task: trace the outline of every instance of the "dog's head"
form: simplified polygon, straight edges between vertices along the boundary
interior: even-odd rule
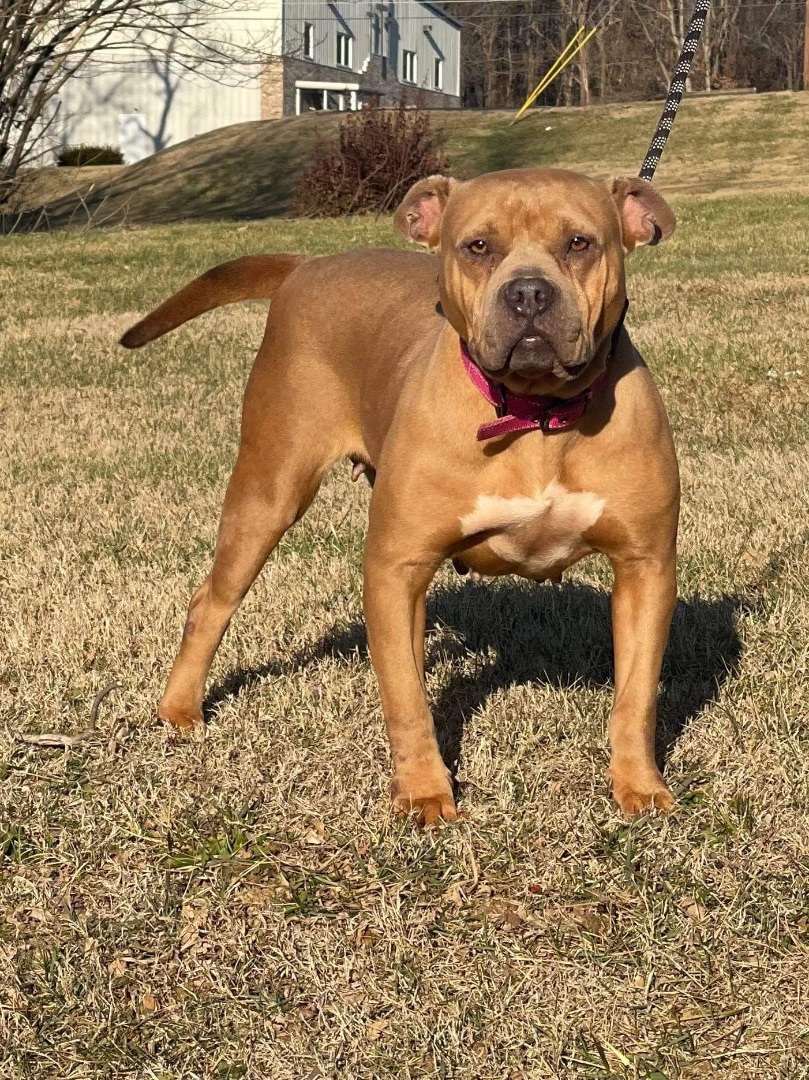
[[[413,185],[396,212],[395,225],[405,236],[439,254],[441,303],[445,316],[468,345],[470,354],[482,370],[517,393],[573,396],[589,384],[602,369],[611,333],[620,318],[625,298],[624,256],[638,245],[656,243],[673,233],[676,218],[664,200],[646,180],[621,178],[601,183],[566,170],[520,169],[488,174],[466,182],[435,175]]]

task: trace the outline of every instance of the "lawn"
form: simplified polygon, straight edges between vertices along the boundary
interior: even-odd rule
[[[203,224],[6,238],[0,247],[0,471],[0,1075],[11,1080],[412,1078],[416,1080],[797,1078],[809,1076],[809,770],[809,453],[809,240],[809,195],[679,197],[680,229],[669,244],[632,257],[630,330],[655,371],[673,421],[684,482],[678,607],[661,690],[661,752],[680,806],[674,814],[623,821],[605,789],[611,674],[607,566],[594,559],[569,573],[563,586],[468,582],[443,571],[430,595],[429,684],[448,754],[459,758],[460,805],[468,820],[427,833],[389,817],[387,747],[360,614],[361,551],[368,492],[343,466],[329,478],[309,515],[286,536],[234,621],[216,662],[205,737],[183,738],[156,723],[153,711],[178,640],[188,596],[209,566],[217,514],[235,452],[241,391],[263,328],[261,304],[220,310],[135,355],[115,346],[116,335],[190,276],[236,253],[277,250],[324,252],[394,240],[388,222]],[[94,694],[114,677],[122,686],[102,702],[95,739],[67,753],[19,743],[18,734],[86,729]]]
[[[20,221],[14,212],[0,219],[0,229],[86,224],[89,214],[97,223],[159,224],[196,219],[258,219],[290,213],[300,175],[320,145],[333,139],[344,117],[333,114],[312,114],[275,121],[255,121],[221,128],[182,142],[131,166],[70,169],[50,168],[29,174],[15,205],[32,213]],[[809,115],[809,94],[786,92],[685,98],[656,179],[665,193],[769,192],[805,189]],[[637,170],[659,121],[661,101],[576,108],[536,109],[512,127],[513,113],[503,111],[449,110],[430,113],[437,137],[446,149],[453,174],[462,178],[512,166],[558,165],[597,175]]]

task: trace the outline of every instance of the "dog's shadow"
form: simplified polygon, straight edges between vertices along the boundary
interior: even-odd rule
[[[543,684],[561,688],[579,686],[607,689],[613,682],[613,660],[609,594],[589,586],[575,583],[535,586],[504,579],[492,585],[467,581],[457,587],[440,587],[431,594],[428,603],[428,626],[441,631],[428,636],[427,671],[443,662],[464,660],[468,675],[456,669],[433,702],[442,755],[453,774],[457,771],[466,719],[494,692],[514,685]],[[662,671],[657,751],[662,765],[687,724],[715,699],[723,683],[737,671],[743,649],[736,628],[736,616],[750,605],[747,598],[727,595],[711,600],[696,595],[678,601]],[[284,675],[328,657],[347,661],[368,654],[364,624],[359,620],[332,630],[285,662],[233,671],[213,687],[205,703],[207,715],[222,701],[263,677]]]

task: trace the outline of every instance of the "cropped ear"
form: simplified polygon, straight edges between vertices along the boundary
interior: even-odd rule
[[[673,233],[676,225],[675,215],[663,198],[648,181],[637,178],[612,178],[607,185],[621,217],[623,243],[626,253],[630,252],[639,244],[654,245],[667,238]]]
[[[458,183],[452,178],[441,175],[434,175],[419,181],[410,188],[395,213],[394,218],[394,227],[411,241],[433,250],[438,247],[441,218],[452,189]]]

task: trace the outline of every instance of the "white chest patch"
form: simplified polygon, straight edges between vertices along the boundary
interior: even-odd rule
[[[460,519],[463,535],[468,536],[483,532],[489,533],[487,542],[494,553],[506,562],[518,564],[530,573],[540,573],[545,569],[578,557],[577,551],[586,546],[581,535],[596,523],[603,512],[605,500],[590,492],[571,492],[556,480],[534,495],[505,498],[498,496],[479,496],[472,511]]]

